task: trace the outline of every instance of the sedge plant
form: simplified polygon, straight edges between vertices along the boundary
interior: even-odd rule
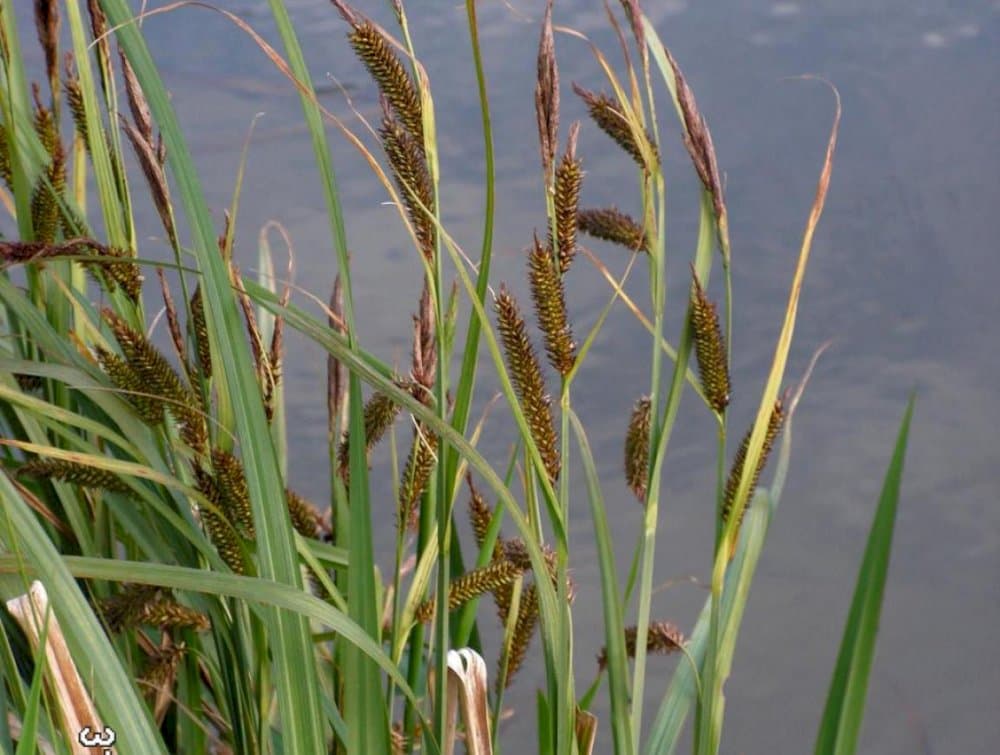
[[[241,272],[237,240],[241,179],[220,228],[213,224],[196,166],[137,18],[124,0],[35,0],[34,35],[5,3],[0,7],[0,192],[5,220],[0,281],[0,416],[4,472],[0,477],[0,585],[19,610],[4,612],[0,664],[0,745],[68,752],[76,740],[55,670],[81,681],[87,727],[113,729],[122,752],[451,753],[460,735],[471,753],[500,751],[505,694],[532,652],[545,664],[533,723],[539,753],[592,753],[602,727],[618,753],[672,753],[688,723],[696,754],[719,751],[725,708],[724,692],[752,575],[788,471],[792,417],[802,390],[783,391],[801,287],[829,183],[836,136],[835,119],[766,382],[758,398],[732,394],[732,267],[743,262],[731,248],[726,199],[709,127],[680,68],[635,0],[609,14],[626,62],[621,72],[582,33],[554,24],[551,0],[540,20],[535,109],[539,142],[539,227],[523,239],[530,304],[492,276],[496,180],[491,115],[475,0],[465,6],[481,119],[485,181],[481,239],[474,255],[442,223],[438,141],[444,133],[402,2],[392,2],[392,32],[342,0],[332,2],[349,44],[380,94],[379,117],[353,130],[318,102],[295,30],[282,0],[268,0],[281,45],[276,49],[235,14],[217,11],[247,34],[298,92],[326,208],[337,284],[320,316],[292,301],[290,286],[276,282],[272,231],[291,243],[286,230],[272,224],[259,237],[255,276]],[[357,149],[396,210],[423,271],[414,296],[410,366],[391,365],[360,342],[335,154]],[[718,491],[704,511],[716,521],[710,596],[696,621],[661,615],[653,600],[656,545],[663,535],[662,472],[684,390],[695,394],[718,438],[716,458],[705,461]],[[624,479],[643,511],[631,562],[615,563],[603,487],[572,390],[613,306],[626,306],[649,335],[649,386],[622,424]],[[908,409],[878,511],[817,741],[816,752],[851,752],[856,745],[884,585],[909,418]],[[288,478],[283,381],[285,331],[291,327],[326,350],[330,501],[309,502]],[[588,207],[581,128],[603,131],[638,182],[632,208]],[[684,148],[700,181],[699,233],[689,256],[667,245],[665,153]],[[404,453],[393,455],[396,539],[391,574],[377,569],[373,533],[380,518],[368,479],[371,452],[402,428]],[[506,465],[492,466],[477,447],[490,418],[472,414],[483,370],[494,373],[516,430]],[[587,258],[609,285],[608,301],[590,330],[574,328],[567,271]],[[575,662],[573,600],[583,590],[601,593],[604,647],[593,666]],[[561,42],[588,45],[605,85],[597,91],[559,81],[556,33]],[[575,584],[568,535],[571,517],[591,519],[601,584]],[[141,195],[150,199],[163,231],[159,247],[137,229],[133,201]],[[759,405],[754,424],[734,443],[726,420],[730,399]],[[654,653],[678,657],[672,682],[659,691],[646,673]],[[629,261],[624,276],[615,276],[587,244],[593,238]],[[624,288],[635,265],[649,273],[648,302],[633,301]],[[661,142],[659,110],[676,114],[682,143]],[[43,50],[44,72],[27,71],[22,48],[34,36]],[[690,282],[686,301],[667,302],[668,274]],[[45,611],[23,609],[35,579],[45,587]],[[769,456],[779,457],[772,486],[757,487]],[[571,495],[570,468],[582,470],[585,496]],[[488,646],[483,622],[498,622],[500,643]],[[661,700],[651,724],[643,719],[648,699]],[[600,696],[609,704],[607,721],[591,712]],[[565,127],[561,115],[572,107],[584,120]],[[50,636],[69,650],[52,663]],[[461,541],[460,519],[467,519],[474,538]],[[162,309],[165,337],[150,331]]]

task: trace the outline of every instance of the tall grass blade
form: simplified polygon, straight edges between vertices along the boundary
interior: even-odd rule
[[[585,473],[601,578],[601,589],[605,636],[607,643],[607,665],[609,677],[611,712],[610,724],[616,753],[631,753],[635,751],[629,720],[629,684],[622,603],[615,566],[613,545],[595,463],[582,423],[574,412],[570,414],[570,421],[575,431],[580,449],[581,460]]]
[[[883,596],[887,576],[902,475],[910,425],[915,399],[911,396],[902,420],[870,532],[846,624],[815,747],[815,755],[851,755],[855,752],[862,722],[869,676],[874,656]]]
[[[344,307],[348,344],[355,347],[355,329],[352,291],[347,250],[346,232],[336,179],[320,111],[304,57],[285,5],[281,0],[270,0],[269,5],[285,48],[289,66],[301,86],[300,101],[311,138],[319,176],[322,185],[344,293]],[[351,616],[375,638],[379,631],[374,585],[374,562],[367,478],[367,458],[362,444],[354,443],[351,448],[349,467],[352,483],[349,490],[351,561],[347,579],[349,588]],[[350,751],[389,751],[389,731],[377,667],[349,645],[346,657],[346,681],[355,693],[350,696],[345,718],[348,727]],[[363,410],[360,380],[353,373],[349,379],[348,428],[352,437],[363,438]]]

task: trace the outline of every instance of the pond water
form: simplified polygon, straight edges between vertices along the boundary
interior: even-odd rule
[[[831,91],[799,74],[819,74],[836,84],[843,98],[843,121],[830,194],[808,271],[788,375],[795,380],[819,344],[833,338],[799,407],[789,479],[753,588],[727,694],[723,752],[803,752],[811,749],[875,502],[907,395],[918,395],[887,593],[859,751],[885,753],[993,753],[1000,738],[1000,667],[995,641],[1000,623],[1000,401],[989,381],[1000,372],[1000,355],[990,329],[1000,318],[997,208],[1000,203],[999,3],[910,0],[697,3],[663,0],[645,4],[685,72],[711,127],[727,187],[733,245],[735,302],[733,433],[738,435],[751,419],[770,359],[833,111]],[[216,13],[190,8],[149,20],[144,28],[194,149],[210,201],[220,217],[231,197],[243,141],[257,112],[241,206],[237,240],[244,269],[254,266],[257,231],[271,218],[286,225],[295,244],[295,283],[325,300],[336,270],[323,202],[296,95],[250,40]],[[498,182],[495,282],[526,292],[522,251],[544,219],[532,98],[539,2],[482,3],[480,20],[496,130]],[[331,143],[345,204],[362,343],[385,360],[408,364],[410,321],[420,286],[420,265],[376,182],[351,148],[331,128]],[[442,153],[442,205],[450,232],[470,252],[479,248],[482,196],[481,133],[463,9],[456,0],[409,3],[411,32],[432,81]],[[689,629],[706,594],[683,579],[710,575],[713,424],[689,394],[683,404],[667,461],[656,579],[683,583],[656,593],[653,613]],[[648,341],[630,313],[618,305],[598,340],[573,395],[598,458],[622,570],[640,529],[641,511],[621,480],[622,439],[630,405],[648,388]],[[292,484],[317,500],[327,500],[325,360],[318,350],[292,337],[286,367]],[[324,104],[358,126],[335,82],[343,83],[363,116],[378,115],[371,84],[345,42],[345,26],[326,0],[288,0],[315,80],[324,84]],[[697,185],[665,100],[660,98],[670,203],[671,304],[667,333],[675,340],[695,231]],[[601,642],[600,584],[583,495],[572,504],[577,679],[588,684]],[[638,193],[631,164],[585,121],[579,151],[585,162],[584,204],[635,207]],[[600,70],[583,41],[558,34],[564,125],[586,115],[568,82],[603,88]],[[585,333],[610,294],[599,274],[581,258],[570,275],[568,297],[578,333]],[[557,2],[555,22],[584,32],[617,61],[617,46],[598,1]],[[540,663],[528,663],[509,693],[516,720],[533,720],[534,688],[545,680]],[[482,450],[500,463],[514,434],[502,401],[493,408]],[[384,456],[377,458],[374,485],[386,502],[378,546],[388,555],[395,527]],[[265,2],[221,2],[279,45]],[[676,660],[650,659],[647,721],[651,719]],[[500,738],[507,749],[534,748],[531,727],[507,723]],[[497,389],[486,370],[475,404],[480,412]],[[594,247],[618,274],[627,261],[612,248]],[[599,707],[601,753],[610,751],[607,708]],[[628,290],[644,302],[647,282],[639,271]],[[365,10],[389,26],[386,3]]]

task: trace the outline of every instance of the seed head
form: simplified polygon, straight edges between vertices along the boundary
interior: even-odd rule
[[[684,648],[684,636],[674,624],[664,621],[657,621],[649,623],[647,637],[647,653],[654,654],[670,654]],[[637,631],[636,625],[625,628],[626,655],[634,659],[636,651]],[[603,647],[598,657],[598,666],[602,670],[607,666],[607,649]]]
[[[591,236],[618,244],[634,251],[649,252],[649,245],[643,227],[628,215],[613,207],[597,209],[586,209],[578,211],[577,222],[579,230]]]
[[[533,249],[529,253],[529,278],[531,292],[539,325],[543,332],[549,361],[555,370],[565,377],[572,369],[575,359],[575,345],[568,320],[567,308],[563,280],[556,267],[557,263],[548,249],[541,246],[535,237]]]
[[[118,475],[112,471],[62,459],[50,458],[35,458],[21,465],[18,469],[18,475],[43,479],[58,480],[84,487],[128,494],[131,490]]]
[[[751,426],[744,437],[737,451],[725,489],[722,516],[723,524],[727,523],[733,508],[737,491],[740,486],[753,427]],[[775,403],[769,419],[764,442],[759,460],[753,472],[750,487],[751,492],[755,487],[782,426],[785,418],[783,403],[779,398]],[[745,503],[738,513],[738,518],[741,523],[747,507]]]
[[[545,468],[551,481],[557,479],[561,465],[556,433],[550,405],[550,399],[546,393],[540,365],[528,335],[526,327],[515,300],[506,287],[502,286],[494,302],[498,316],[498,328],[504,348],[510,373],[532,436],[538,448]]]
[[[696,353],[703,389],[712,408],[719,413],[725,410],[730,398],[730,382],[727,355],[721,331],[719,319],[715,306],[707,297],[692,266],[693,279],[691,297],[691,323],[696,349]]]
[[[371,22],[365,18],[348,35],[349,42],[376,82],[381,93],[387,98],[394,112],[418,145],[424,145],[421,102],[414,83],[383,33]]]
[[[401,528],[416,529],[419,518],[417,503],[425,490],[437,460],[438,438],[422,423],[418,422],[414,434],[413,443],[404,470],[399,490],[399,498],[398,521]]]
[[[556,234],[560,273],[565,274],[568,270],[576,253],[577,241],[578,207],[583,175],[582,168],[582,161],[575,156],[576,142],[580,124],[575,122],[571,128],[567,149],[556,170],[554,184],[554,199]],[[553,247],[550,230],[549,247]]]
[[[643,152],[627,119],[613,98],[603,93],[595,93],[573,84],[574,92],[583,99],[590,115],[598,127],[614,140],[619,146],[629,154],[641,168],[652,170],[659,161],[658,151],[649,133],[644,130],[641,135],[652,157],[654,165],[646,166]]]
[[[629,422],[625,440],[625,477],[627,483],[641,504],[646,502],[649,455],[651,402],[647,396],[636,401]]]

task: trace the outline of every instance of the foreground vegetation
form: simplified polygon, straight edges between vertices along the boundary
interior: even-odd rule
[[[440,223],[438,141],[432,90],[398,2],[396,36],[337,0],[347,38],[382,94],[381,122],[355,133],[319,105],[282,0],[269,0],[283,49],[272,48],[234,16],[299,91],[325,199],[338,274],[330,304],[320,318],[295,305],[275,274],[268,244],[241,274],[233,247],[241,192],[236,190],[223,228],[216,228],[168,95],[125,0],[36,1],[34,26],[46,62],[40,84],[30,84],[20,47],[32,38],[7,3],[0,7],[0,164],[5,212],[0,304],[5,336],[0,362],[0,421],[6,474],[0,475],[0,582],[8,602],[0,658],[0,743],[6,752],[71,751],[81,726],[113,729],[120,752],[451,752],[459,735],[471,753],[500,751],[497,730],[507,688],[531,651],[544,660],[545,686],[538,691],[535,726],[539,753],[592,753],[598,728],[610,730],[615,753],[672,753],[688,721],[696,754],[719,751],[728,677],[749,587],[789,466],[792,419],[805,382],[783,391],[802,281],[828,187],[836,137],[834,122],[766,382],[758,398],[755,422],[735,443],[728,426],[732,264],[726,202],[710,132],[680,69],[634,0],[611,14],[627,65],[619,73],[593,48],[607,91],[572,88],[591,122],[621,148],[621,166],[638,177],[634,212],[581,206],[584,156],[577,152],[578,123],[564,127],[551,3],[542,18],[535,99],[540,148],[539,209],[548,225],[525,240],[532,313],[491,276],[495,184],[491,123],[474,1],[466,3],[473,71],[479,84],[486,183],[481,246],[473,255]],[[367,159],[413,241],[425,273],[414,299],[412,363],[403,375],[358,343],[342,204],[324,124],[330,122]],[[711,594],[688,632],[659,615],[653,601],[655,546],[661,539],[661,473],[683,391],[693,391],[718,433],[717,459],[705,459],[718,491],[704,511],[716,520]],[[649,388],[622,429],[625,479],[645,512],[630,563],[614,560],[602,490],[585,428],[573,408],[572,388],[611,308],[626,304],[649,334]],[[816,752],[852,752],[859,732],[881,603],[910,414],[907,409],[875,518],[816,743]],[[284,332],[291,327],[327,350],[331,502],[303,500],[287,477],[282,370]],[[663,152],[680,146],[660,142],[661,111],[674,111],[701,186],[699,239],[691,256],[667,248]],[[395,427],[411,428],[406,460],[394,470],[397,534],[392,573],[376,569],[372,530],[385,513],[372,509],[369,452]],[[471,415],[478,370],[494,370],[517,429],[508,465],[494,469],[476,449],[485,421]],[[589,333],[574,331],[565,273],[586,255],[610,283],[607,305]],[[581,590],[601,591],[605,647],[595,667],[574,664],[572,598]],[[579,234],[616,246],[649,271],[649,301],[633,302]],[[590,515],[601,584],[573,584],[567,521]],[[171,256],[165,263],[138,241],[132,200],[141,194],[153,200]],[[646,660],[651,653],[676,653],[679,659],[666,690],[647,684]],[[689,300],[667,304],[667,273],[691,278]],[[479,627],[499,616],[502,644],[484,647]],[[154,344],[149,331],[161,305],[170,338]],[[571,501],[568,466],[584,470],[585,489]],[[757,487],[769,457],[777,460],[770,488]],[[460,542],[457,521],[468,517],[475,541]],[[589,712],[599,698],[609,705],[608,721]],[[652,695],[661,700],[650,722],[643,718]]]

